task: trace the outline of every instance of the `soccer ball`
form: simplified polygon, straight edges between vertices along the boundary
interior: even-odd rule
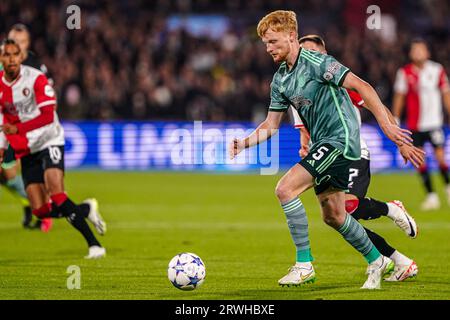
[[[187,291],[196,289],[198,287],[203,283],[206,275],[206,271],[205,266],[203,262],[200,257],[195,254],[191,253],[181,253],[172,258],[173,259],[169,262],[168,271],[168,277],[171,282],[176,288]]]

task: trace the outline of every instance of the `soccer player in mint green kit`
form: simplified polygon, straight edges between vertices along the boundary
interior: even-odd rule
[[[309,154],[299,163],[293,166],[280,180],[276,188],[276,194],[286,216],[292,239],[296,245],[297,255],[296,264],[289,269],[289,273],[278,281],[280,285],[297,285],[314,281],[315,277],[309,240],[306,212],[299,195],[314,186],[321,208],[323,220],[341,234],[348,243],[361,253],[369,264],[367,270],[368,277],[362,289],[379,289],[382,276],[392,265],[392,260],[380,254],[368,237],[363,227],[345,211],[345,191],[348,186],[349,167],[352,161],[360,159],[360,143],[359,126],[355,110],[344,88],[351,88],[359,92],[385,134],[399,146],[406,144],[411,145],[411,133],[390,122],[384,106],[373,88],[355,75],[331,56],[299,48],[297,22],[295,12],[279,10],[266,15],[259,23],[257,30],[274,62],[281,64],[271,83],[271,100],[267,117],[246,139],[234,139],[230,147],[230,155],[232,159],[244,149],[251,147],[268,139],[279,127],[284,114],[293,104],[310,134],[312,143]],[[411,154],[402,154],[406,159],[411,160]]]

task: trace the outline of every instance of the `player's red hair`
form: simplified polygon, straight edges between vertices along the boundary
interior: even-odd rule
[[[257,28],[257,32],[259,37],[263,37],[265,33],[266,33],[268,29],[272,29],[276,32],[284,31],[289,32],[293,31],[298,33],[298,29],[296,15],[293,11],[278,10],[270,13],[263,17],[259,22]]]

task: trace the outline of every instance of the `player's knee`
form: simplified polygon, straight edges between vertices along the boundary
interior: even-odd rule
[[[337,206],[330,206],[327,208],[323,208],[323,215],[322,217],[324,222],[328,225],[336,229],[340,227],[343,223],[346,217],[342,218],[342,213],[338,210]]]
[[[275,189],[275,193],[280,202],[282,202],[282,203],[290,200],[294,197],[292,189],[288,185],[282,184],[278,184],[276,188]]]

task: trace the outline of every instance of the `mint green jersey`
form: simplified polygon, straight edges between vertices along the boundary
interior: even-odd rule
[[[271,102],[268,110],[286,112],[291,104],[296,109],[303,123],[309,132],[311,137],[312,147],[325,143],[329,143],[341,151],[344,157],[350,160],[356,160],[360,158],[360,132],[357,114],[345,89],[341,87],[346,75],[350,70],[338,62],[334,57],[305,49],[301,49],[294,66],[289,70],[287,64],[283,62],[274,76],[271,85]]]

